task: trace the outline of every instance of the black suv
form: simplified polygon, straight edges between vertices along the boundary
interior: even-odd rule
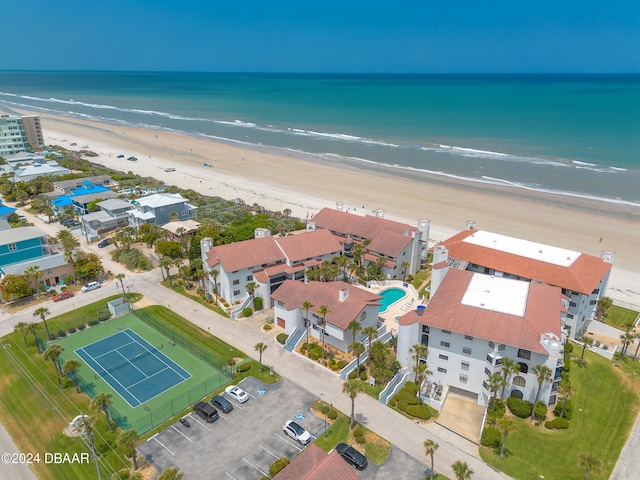
[[[194,405],[193,409],[196,414],[208,423],[211,423],[217,420],[219,417],[217,410],[210,404],[203,402],[199,402]]]
[[[224,413],[230,413],[233,409],[233,405],[225,398],[220,395],[216,395],[211,398],[210,403],[215,407],[222,411]]]
[[[368,462],[365,456],[359,452],[354,448],[344,443],[339,443],[335,448],[345,461],[351,465],[355,468],[359,470],[363,470],[368,466]]]

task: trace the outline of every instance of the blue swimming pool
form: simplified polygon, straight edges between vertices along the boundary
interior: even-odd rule
[[[379,292],[379,295],[383,297],[380,301],[381,305],[379,308],[379,313],[385,312],[390,306],[398,301],[407,295],[403,289],[392,287]]]

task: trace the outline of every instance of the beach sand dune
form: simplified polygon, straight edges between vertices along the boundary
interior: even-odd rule
[[[120,126],[40,113],[46,143],[76,150],[86,145],[99,156],[88,160],[116,169],[157,178],[169,184],[228,199],[240,198],[249,204],[257,203],[274,211],[291,210],[295,217],[310,218],[323,207],[334,207],[338,201],[351,211],[363,215],[377,209],[385,209],[385,217],[413,224],[419,219],[431,219],[431,241],[442,240],[464,229],[467,220],[473,220],[478,228],[576,250],[598,256],[605,250],[615,251],[616,257],[608,294],[617,299],[640,305],[640,248],[640,214],[635,207],[578,203],[574,200],[556,196],[525,196],[521,191],[473,185],[464,182],[446,183],[437,179],[401,178],[389,172],[360,170],[293,152],[262,151],[177,133]],[[138,162],[127,161],[128,156],[137,156]],[[166,173],[165,168],[176,168]]]

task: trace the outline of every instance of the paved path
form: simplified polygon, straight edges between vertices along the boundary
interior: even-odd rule
[[[5,457],[7,453],[11,454],[20,453],[37,453],[35,452],[19,452],[15,444],[2,424],[0,424],[0,455],[3,455],[3,458],[0,469],[0,478],[16,480],[36,480],[36,477],[27,464],[13,463],[9,463],[5,462]],[[43,452],[39,452],[42,460]]]
[[[623,448],[610,478],[610,480],[635,480],[640,476],[638,463],[638,452],[640,452],[640,414],[637,418],[633,428]]]

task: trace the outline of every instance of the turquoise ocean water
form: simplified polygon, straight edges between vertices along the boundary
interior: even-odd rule
[[[404,176],[419,175],[435,178],[460,178],[477,182],[593,199],[624,205],[640,204],[640,75],[312,75],[256,74],[65,72],[0,72],[0,107],[33,109],[118,124],[170,130],[214,139],[307,152],[320,158],[358,168],[375,168],[380,164],[394,166],[393,172]]]

